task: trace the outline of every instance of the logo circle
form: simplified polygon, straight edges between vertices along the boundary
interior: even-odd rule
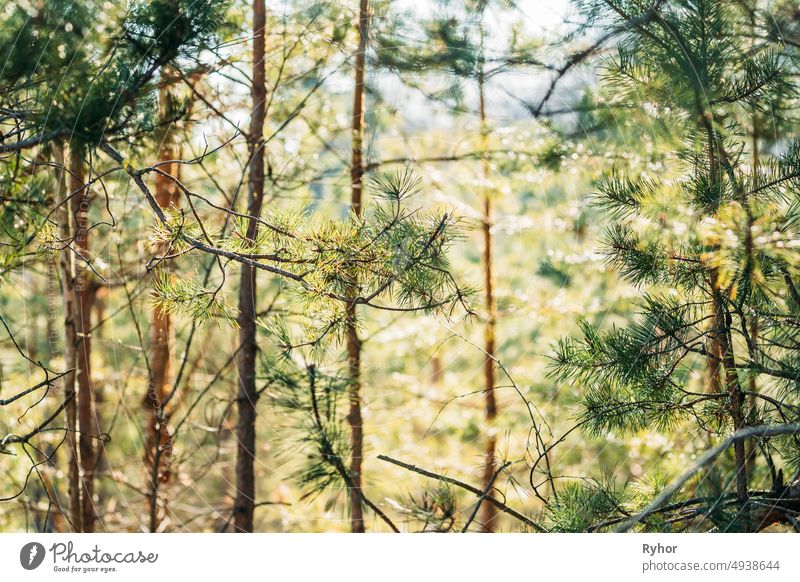
[[[41,565],[45,557],[45,549],[43,545],[37,542],[30,542],[23,546],[20,552],[20,563],[25,570],[33,570]]]

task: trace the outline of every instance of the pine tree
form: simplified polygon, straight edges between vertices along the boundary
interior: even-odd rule
[[[262,366],[264,379],[277,407],[291,418],[285,445],[294,458],[301,449],[305,462],[294,476],[304,491],[303,498],[315,498],[326,492],[346,493],[351,507],[354,503],[371,511],[394,532],[398,527],[356,481],[348,459],[353,460],[355,443],[352,434],[352,360],[342,370],[328,356],[334,348],[349,341],[352,321],[351,305],[359,305],[363,310],[390,310],[394,312],[426,312],[445,317],[462,308],[469,312],[468,290],[459,287],[450,271],[447,253],[450,245],[460,234],[459,224],[446,214],[428,214],[410,206],[412,197],[419,194],[419,181],[407,170],[374,178],[368,185],[370,194],[382,203],[363,204],[360,218],[344,224],[332,222],[318,230],[327,237],[315,239],[336,252],[327,254],[323,275],[327,282],[327,289],[341,289],[345,299],[321,303],[319,298],[309,297],[309,312],[317,314],[298,323],[296,332],[284,321],[275,321],[272,326],[273,340],[279,349],[265,357]],[[393,305],[376,303],[378,298],[393,299]],[[347,403],[347,414],[340,411],[342,401]],[[359,524],[364,527],[363,513],[359,513]]]
[[[255,497],[255,480],[254,465],[256,446],[255,422],[258,393],[256,386],[256,364],[257,350],[256,327],[256,268],[244,263],[241,267],[241,279],[239,293],[239,313],[240,343],[237,361],[238,385],[237,401],[238,405],[236,487],[236,498],[234,502],[234,524],[236,531],[252,532]],[[251,92],[252,102],[250,128],[248,136],[249,164],[246,240],[254,242],[257,238],[264,196],[265,174],[265,158],[263,134],[266,110],[265,45],[266,23],[266,8],[264,0],[253,0],[253,71]]]
[[[154,129],[150,83],[161,68],[186,58],[208,42],[219,22],[221,4],[210,2],[183,2],[179,0],[160,0],[146,3],[134,3],[128,12],[111,10],[103,14],[93,14],[93,4],[82,2],[51,2],[35,7],[29,4],[14,7],[1,30],[4,66],[0,78],[4,96],[0,153],[24,153],[31,149],[63,168],[57,179],[58,199],[27,223],[31,233],[22,242],[21,250],[34,241],[45,239],[45,252],[59,252],[62,258],[62,284],[65,301],[65,372],[63,376],[64,404],[69,455],[68,463],[71,527],[77,531],[93,531],[96,521],[94,473],[102,453],[104,439],[94,406],[97,397],[91,374],[92,303],[98,287],[89,237],[99,231],[92,207],[93,185],[98,179],[98,146],[123,140],[134,146]],[[57,235],[51,232],[50,213],[60,219]]]
[[[143,400],[145,420],[143,427],[146,437],[144,458],[145,462],[145,482],[149,484],[150,498],[150,531],[156,531],[160,521],[158,491],[160,483],[170,482],[172,475],[171,460],[173,448],[171,430],[169,424],[172,413],[170,403],[177,393],[176,374],[173,363],[175,356],[175,335],[174,322],[171,314],[163,312],[157,306],[152,309],[150,343],[148,390]],[[182,134],[187,128],[194,95],[183,98],[178,86],[184,73],[165,67],[161,72],[158,84],[158,128],[154,135],[159,168],[161,172],[155,176],[155,198],[160,208],[167,213],[179,213],[182,193],[177,185],[181,178]],[[148,267],[150,277],[156,280],[171,279],[175,276],[172,264],[158,261]],[[169,253],[169,242],[159,240],[152,251],[158,257]],[[197,70],[192,77],[194,81],[202,74]]]
[[[498,406],[496,392],[496,369],[498,360],[497,337],[497,305],[494,255],[494,214],[496,181],[491,168],[490,147],[493,123],[488,114],[487,94],[492,80],[508,72],[525,70],[541,64],[535,53],[538,46],[528,41],[515,26],[506,47],[488,46],[491,25],[486,22],[493,7],[504,13],[515,8],[513,3],[494,3],[488,0],[467,0],[459,3],[442,2],[433,16],[420,24],[425,42],[408,42],[408,33],[402,32],[412,24],[402,15],[393,15],[377,34],[376,66],[400,74],[405,82],[426,92],[432,99],[446,103],[456,111],[473,113],[478,119],[478,136],[474,158],[480,162],[479,185],[481,260],[483,299],[483,380],[485,433],[482,478],[484,487],[492,488],[499,465],[496,458]],[[484,531],[492,531],[497,524],[498,509],[491,503],[481,505],[480,522]],[[443,88],[432,91],[424,83],[431,77],[440,77],[434,87],[441,84],[441,76],[445,79]],[[470,89],[477,93],[477,107],[470,108],[468,96]]]
[[[362,474],[364,439],[363,432],[361,363],[362,345],[358,332],[357,305],[353,302],[348,305],[347,347],[350,376],[350,389],[349,393],[350,409],[348,416],[348,423],[350,427],[352,452],[349,473],[351,484],[350,498],[351,528],[353,533],[364,533],[362,498],[363,478]],[[366,92],[365,83],[366,55],[369,38],[370,10],[369,0],[360,0],[358,12],[358,47],[355,53],[353,107],[352,115],[351,196],[351,210],[355,221],[362,220],[362,211],[365,167],[364,158],[365,136],[365,110]]]
[[[583,321],[580,338],[561,341],[556,350],[552,376],[580,388],[582,405],[581,422],[591,433],[684,430],[714,437],[797,420],[797,338],[798,297],[795,286],[798,264],[790,249],[797,242],[797,203],[793,191],[800,176],[800,150],[795,142],[784,142],[782,155],[770,157],[757,153],[740,122],[795,96],[789,61],[776,45],[764,39],[743,47],[735,34],[751,26],[753,14],[724,2],[708,0],[675,0],[643,8],[628,2],[583,3],[593,20],[606,26],[630,26],[604,73],[604,82],[618,100],[642,102],[682,136],[684,145],[670,157],[665,171],[631,175],[617,167],[598,180],[595,203],[610,219],[603,244],[609,266],[643,292],[636,320],[621,328],[601,329]],[[777,515],[785,517],[794,502],[775,468],[777,455],[788,466],[797,461],[797,440],[790,435],[756,440],[766,466],[753,459],[754,475],[749,477],[745,438],[732,439],[733,463],[720,466],[718,491],[706,475],[694,485],[712,494],[693,499],[674,497],[675,503],[640,516],[644,527],[659,529],[705,517],[722,531],[753,531],[767,526]],[[593,526],[619,511],[620,500],[601,487],[593,492],[578,487],[568,501],[563,494],[553,518],[558,527],[572,528],[562,518],[576,511],[568,506],[606,498],[604,503],[592,503]],[[712,388],[698,387],[693,373],[711,361]],[[772,480],[769,488],[753,489],[766,479]],[[676,520],[665,520],[667,510],[678,513]],[[651,497],[632,501],[646,505],[655,495]],[[758,320],[758,334],[753,333],[752,322]]]

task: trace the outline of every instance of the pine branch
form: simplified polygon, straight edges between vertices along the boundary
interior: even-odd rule
[[[508,506],[504,503],[488,494],[484,496],[484,492],[477,488],[456,479],[435,473],[421,468],[392,458],[385,455],[378,455],[378,459],[395,465],[405,469],[436,480],[454,485],[475,494],[479,498],[483,496],[486,502],[490,503],[506,514],[510,515],[533,529],[540,532],[547,531],[539,524]]]
[[[740,430],[728,437],[720,444],[704,453],[701,457],[690,469],[670,483],[645,509],[633,516],[614,531],[618,532],[625,532],[645,518],[656,511],[693,476],[699,471],[712,462],[734,444],[752,438],[762,438],[785,435],[795,435],[800,433],[800,423],[789,423],[791,424],[767,425],[750,427]]]

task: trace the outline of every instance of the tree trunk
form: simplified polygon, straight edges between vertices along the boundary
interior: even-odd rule
[[[716,330],[720,345],[725,380],[730,399],[730,411],[734,432],[744,429],[747,425],[744,413],[745,396],[741,389],[730,335],[731,323],[731,316],[723,304],[719,290],[714,289],[714,300],[716,311]],[[749,498],[745,442],[741,439],[734,442],[734,458],[736,474],[736,488],[737,498],[740,503],[745,504]],[[744,508],[744,530],[749,532],[751,528],[749,516]]]
[[[497,414],[497,407],[495,391],[495,366],[496,348],[495,344],[496,324],[496,307],[494,293],[492,215],[493,215],[491,193],[487,186],[490,170],[488,160],[484,153],[481,163],[481,173],[483,184],[483,208],[482,223],[484,286],[486,313],[486,323],[484,331],[484,348],[485,352],[484,379],[486,438],[485,460],[483,479],[484,489],[490,487],[493,482],[496,469],[495,453],[496,449],[495,419]],[[482,64],[478,79],[481,146],[483,153],[488,149],[488,129],[485,105],[485,80]],[[485,503],[481,505],[481,517],[483,532],[491,532],[498,513],[497,509],[493,504]],[[483,52],[483,37],[480,44]]]
[[[362,501],[363,421],[361,406],[361,341],[358,335],[358,317],[355,302],[348,304],[346,312],[348,366],[350,378],[348,423],[351,433],[351,455],[350,470],[352,486],[350,492],[350,507],[351,529],[355,534],[365,532]],[[356,219],[360,219],[362,212],[362,195],[365,170],[363,150],[364,146],[365,128],[364,118],[365,102],[364,80],[365,74],[365,59],[369,29],[369,0],[360,0],[358,21],[359,43],[356,55],[355,78],[352,125],[351,198],[352,211]]]
[[[255,269],[248,265],[242,265],[239,301],[240,350],[237,357],[238,385],[237,401],[238,411],[237,433],[238,439],[236,469],[237,490],[233,510],[234,532],[252,532],[254,519],[255,485],[254,465],[256,441],[256,401],[258,397],[256,386],[256,284]],[[266,91],[265,66],[265,36],[266,10],[264,0],[253,0],[253,28],[254,32],[253,49],[252,109],[249,136],[250,163],[247,213],[251,216],[248,223],[246,237],[251,240],[255,238],[258,227],[256,217],[260,216],[264,193],[264,156],[263,127],[265,119]]]
[[[721,371],[729,397],[729,409],[734,431],[743,430],[747,425],[745,413],[745,395],[741,388],[731,334],[732,318],[727,306],[724,302],[716,270],[711,271],[711,279],[713,310],[715,331],[712,340],[718,344],[720,360],[717,360],[717,367],[721,362]],[[746,443],[740,439],[734,442],[734,453],[736,488],[737,499],[742,506],[743,518],[743,530],[748,532],[752,529],[749,511],[745,505],[749,498]],[[714,180],[722,180],[722,161],[715,155],[717,150],[721,152],[721,159],[725,157],[723,146],[719,145],[713,127],[709,122],[706,129],[708,136],[708,161],[710,174]],[[751,245],[749,228],[747,245]]]
[[[82,513],[80,475],[80,461],[77,440],[77,397],[75,387],[76,347],[77,341],[74,317],[75,311],[74,303],[75,261],[74,253],[66,245],[60,255],[60,270],[64,308],[64,370],[73,370],[62,377],[64,398],[67,403],[65,410],[66,423],[67,475],[69,506],[69,519],[71,527],[75,532],[82,532]],[[59,236],[64,246],[72,239],[74,231],[74,223],[68,199],[69,194],[67,183],[66,158],[63,145],[59,143],[54,148],[55,161],[60,165],[57,190]]]
[[[715,333],[713,333],[708,343],[708,349],[709,355],[706,359],[707,378],[706,392],[714,394],[722,392],[721,369],[721,353],[719,341]],[[716,318],[716,313],[713,313],[712,326]]]
[[[81,500],[82,532],[94,532],[96,513],[94,505],[94,476],[96,461],[96,452],[95,441],[100,433],[95,413],[95,400],[91,377],[91,317],[94,289],[91,280],[91,270],[88,264],[90,260],[89,249],[88,213],[90,202],[90,192],[85,182],[85,168],[83,152],[79,147],[72,147],[70,157],[70,175],[71,213],[75,220],[73,250],[80,255],[75,263],[74,306],[73,321],[74,329],[78,407],[79,446],[82,488]]]
[[[174,333],[171,315],[155,307],[152,316],[150,359],[150,382],[144,404],[147,417],[145,428],[147,439],[145,454],[146,479],[150,484],[150,531],[156,531],[158,526],[157,499],[159,483],[168,481],[170,477],[171,437],[169,432],[165,401],[172,389],[173,376],[172,365],[174,345]],[[180,165],[176,163],[164,164],[168,161],[180,159],[180,149],[169,121],[171,114],[169,103],[171,81],[166,71],[162,71],[162,78],[159,88],[159,111],[161,119],[166,123],[158,154],[161,170],[176,178],[180,179]],[[155,174],[155,198],[160,208],[169,211],[179,208],[180,190],[173,180],[161,174]],[[159,265],[154,271],[153,276],[172,276],[169,263]],[[154,251],[157,257],[168,252],[168,243],[162,241]]]
[[[54,369],[53,360],[59,355],[56,317],[59,277],[58,268],[54,255],[48,255],[46,265],[47,284],[46,295],[48,300],[46,319],[47,348],[46,353],[47,368]],[[59,473],[60,446],[46,448],[44,457],[47,467],[42,473],[43,477],[43,482],[48,492],[49,499],[55,502],[55,506],[51,518],[51,532],[65,532],[65,518],[68,510],[60,494],[58,477]],[[48,197],[48,207],[56,208],[63,201],[67,187],[61,183],[65,177],[63,170],[59,169],[57,175],[56,194],[55,198]],[[53,161],[60,166],[64,164],[63,150],[57,145],[52,149]],[[57,224],[60,225],[64,213],[57,210],[54,216]],[[65,449],[69,450],[70,446],[67,441]]]

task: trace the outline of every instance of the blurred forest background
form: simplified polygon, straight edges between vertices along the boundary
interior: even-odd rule
[[[347,0],[150,0],[0,0],[0,531],[315,532],[800,531],[800,151],[797,128],[800,4],[795,0]]]

